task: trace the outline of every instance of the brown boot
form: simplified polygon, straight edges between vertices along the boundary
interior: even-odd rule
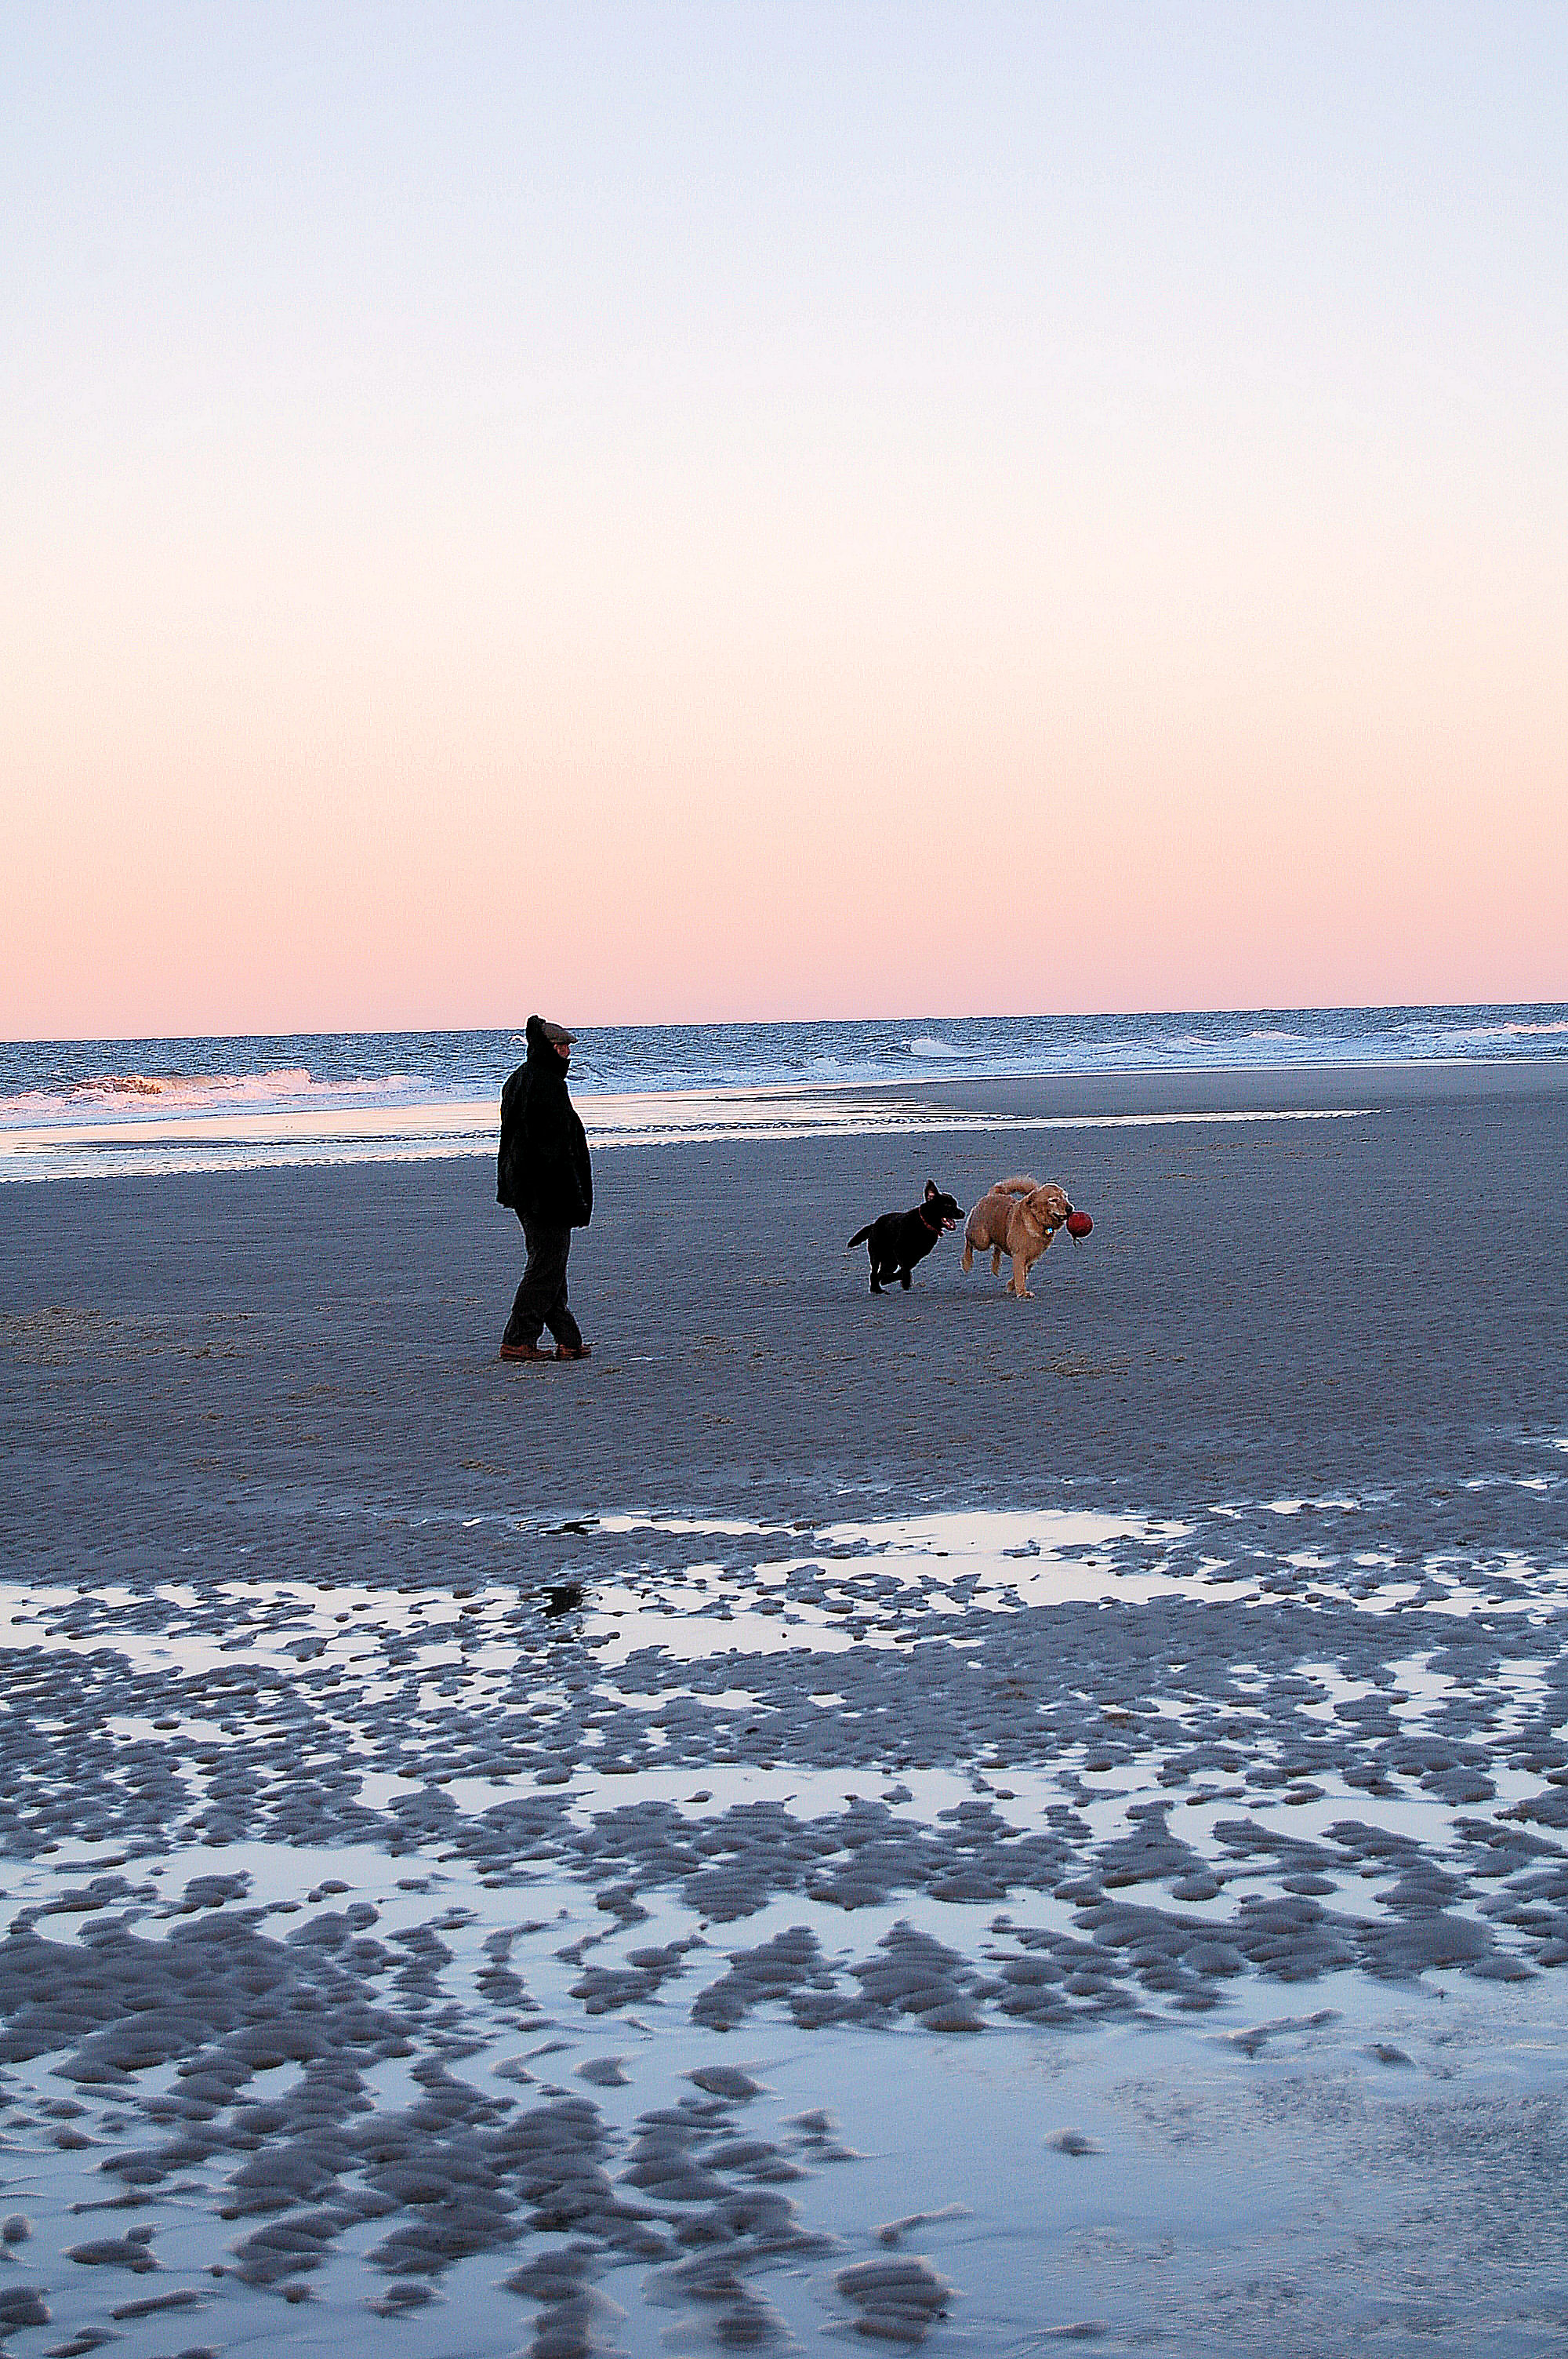
[[[561,1362],[585,1360],[591,1356],[591,1345],[582,1341],[576,1347],[557,1343],[555,1354],[556,1359]]]
[[[509,1344],[503,1342],[500,1347],[499,1357],[505,1362],[543,1362],[551,1360],[557,1355],[541,1348],[537,1343]]]

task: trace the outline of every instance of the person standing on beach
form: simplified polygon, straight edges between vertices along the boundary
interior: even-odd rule
[[[568,1303],[567,1269],[573,1227],[589,1225],[592,1206],[591,1169],[585,1131],[567,1092],[572,1033],[534,1015],[526,1022],[527,1059],[508,1079],[502,1092],[496,1199],[517,1212],[526,1240],[527,1260],[499,1352],[505,1361],[583,1360],[591,1354]],[[557,1341],[554,1355],[539,1346],[540,1328],[546,1325]]]

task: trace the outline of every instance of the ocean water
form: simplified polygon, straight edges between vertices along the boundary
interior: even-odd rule
[[[1362,1068],[1444,1062],[1568,1060],[1568,1003],[1531,1005],[903,1019],[583,1028],[574,1055],[573,1087],[597,1142],[912,1126],[897,1092],[936,1081],[1258,1069]],[[0,1043],[0,1178],[36,1178],[480,1152],[494,1133],[499,1084],[525,1051],[521,1029]]]

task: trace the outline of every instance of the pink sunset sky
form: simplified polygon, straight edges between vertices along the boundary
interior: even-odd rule
[[[0,847],[5,862],[0,1035],[15,1037],[508,1024],[542,1004],[585,1021],[1561,998],[1568,992],[1568,22],[1561,7],[676,5],[589,8],[22,5],[0,16]]]

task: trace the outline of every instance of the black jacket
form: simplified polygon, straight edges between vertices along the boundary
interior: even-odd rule
[[[527,1220],[560,1229],[588,1224],[591,1217],[592,1188],[589,1155],[583,1127],[568,1094],[566,1071],[556,1047],[546,1038],[540,1017],[532,1016],[527,1024],[528,1059],[507,1080],[502,1093],[496,1199]]]

